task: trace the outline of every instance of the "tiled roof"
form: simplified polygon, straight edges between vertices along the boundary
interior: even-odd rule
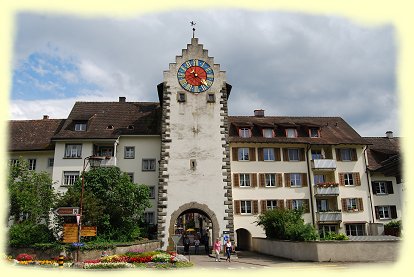
[[[386,137],[364,137],[370,144],[367,151],[368,163],[369,164],[368,168],[371,170],[376,170],[382,167],[383,165],[382,163],[388,159],[396,155],[399,155],[400,151],[400,147],[399,138],[397,137],[390,138]]]
[[[94,139],[98,138],[103,139],[114,139],[121,135],[160,135],[160,119],[161,111],[159,103],[151,102],[76,102],[69,115],[65,123],[61,129],[52,139],[56,140],[61,139]],[[88,125],[86,131],[74,131],[74,125],[79,122],[84,122]]]
[[[51,137],[60,129],[64,122],[64,119],[44,119],[42,120],[13,120],[9,122],[10,139],[9,140],[9,151],[28,151],[49,150],[53,150],[55,146],[51,142]]]
[[[229,130],[230,142],[245,142],[264,143],[268,142],[285,143],[325,144],[367,144],[367,141],[363,138],[348,124],[341,117],[302,117],[272,116],[261,117],[253,116],[229,116],[230,129]],[[237,132],[237,128],[242,126],[249,127],[253,126],[252,131],[252,137],[248,138],[240,138]],[[264,138],[261,132],[262,128],[268,128],[272,126],[275,131],[275,137],[271,138]],[[285,128],[296,128],[298,133],[298,138],[287,138],[285,135]],[[309,138],[309,128],[320,127],[320,138]]]

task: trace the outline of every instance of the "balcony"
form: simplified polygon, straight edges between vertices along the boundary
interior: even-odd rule
[[[316,185],[315,186],[315,196],[338,196],[339,194],[339,184],[337,183],[320,183]]]
[[[316,218],[317,222],[322,223],[337,223],[342,221],[342,215],[341,211],[322,211],[316,213]]]
[[[335,170],[336,168],[336,160],[330,159],[315,159],[311,161],[311,165],[313,170]]]
[[[98,161],[100,162],[91,162],[90,165],[92,167],[103,167],[112,166],[116,166],[116,157],[110,156],[95,156],[93,157],[103,158]]]

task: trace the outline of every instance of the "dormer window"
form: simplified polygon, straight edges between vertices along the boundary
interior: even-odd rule
[[[297,131],[295,128],[287,128],[286,131],[286,137],[291,138],[296,138],[298,136]]]
[[[135,129],[134,128],[134,126],[132,125],[128,125],[128,129],[131,130]]]
[[[87,126],[86,122],[79,122],[75,123],[75,125],[74,130],[77,131],[86,131]]]
[[[250,128],[240,128],[239,131],[239,136],[243,138],[247,138],[251,137],[251,132]]]
[[[310,128],[309,131],[309,136],[312,138],[319,138],[320,136],[320,132],[319,128]]]
[[[108,125],[106,129],[111,130],[115,129],[114,128],[114,126],[112,125]]]
[[[261,131],[263,132],[263,137],[268,138],[273,138],[274,136],[274,130],[270,128],[265,128]]]

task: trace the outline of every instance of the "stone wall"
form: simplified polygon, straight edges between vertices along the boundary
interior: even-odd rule
[[[281,241],[271,240],[263,238],[258,238],[254,237],[252,240],[252,251],[274,256],[290,259],[295,261],[338,262],[365,262],[388,261],[397,261],[399,253],[401,241],[396,240],[384,241],[325,241],[303,242]]]

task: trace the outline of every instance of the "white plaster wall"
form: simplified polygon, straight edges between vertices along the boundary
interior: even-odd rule
[[[53,168],[48,166],[48,159],[50,158],[54,158],[54,151],[52,150],[50,151],[34,151],[14,152],[10,152],[9,160],[10,159],[19,159],[21,156],[24,160],[28,161],[28,159],[36,159],[36,166],[35,171],[38,172],[42,172],[42,171],[46,172],[52,176]]]
[[[220,232],[226,230],[224,218],[225,214],[224,182],[222,172],[222,160],[224,150],[220,125],[222,125],[220,111],[221,106],[220,101],[221,96],[220,91],[225,83],[225,73],[220,71],[219,65],[215,64],[212,58],[207,56],[207,51],[203,51],[200,45],[196,45],[196,40],[192,39],[192,45],[188,45],[188,51],[183,51],[183,56],[177,56],[175,64],[170,64],[169,71],[164,72],[164,80],[172,93],[170,98],[170,119],[166,121],[169,123],[171,143],[169,143],[168,179],[167,194],[168,199],[167,206],[167,213],[165,227],[166,236],[164,238],[164,245],[168,245],[167,241],[171,214],[181,206],[190,202],[205,204],[214,212],[218,220]],[[183,90],[177,80],[177,71],[183,62],[195,58],[206,61],[214,70],[214,84],[205,92],[194,94]],[[186,93],[187,98],[185,103],[179,103],[176,99],[177,91]],[[206,93],[215,93],[216,97],[215,103],[207,103]],[[190,169],[190,159],[195,159],[197,164],[195,170]]]

